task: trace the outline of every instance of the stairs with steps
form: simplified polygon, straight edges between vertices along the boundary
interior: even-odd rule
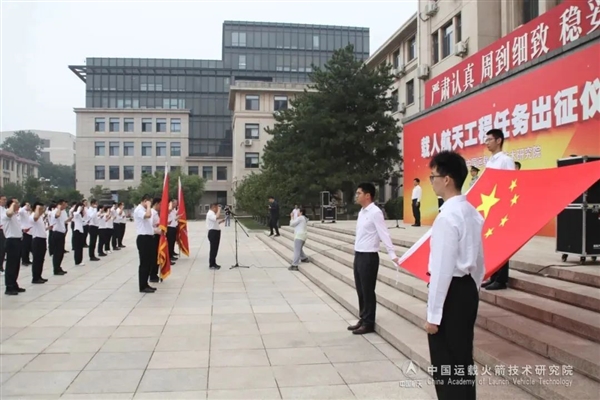
[[[539,270],[545,267],[526,261],[511,261],[511,289],[493,292],[482,290],[475,336],[475,360],[495,372],[496,366],[513,366],[512,374],[506,373],[504,385],[507,379],[521,389],[541,399],[598,399],[600,391],[600,293],[589,270],[582,271],[583,277],[574,271],[566,276],[557,272],[550,277],[529,274],[522,271]],[[427,287],[425,283],[403,271],[398,272],[381,245],[381,261],[376,292],[379,305],[376,330],[384,338],[425,370],[430,363],[426,335],[422,329],[426,313]],[[311,262],[300,264],[300,271],[354,314],[358,314],[352,267],[354,235],[353,229],[327,224],[311,223],[305,250]],[[293,229],[282,226],[280,238],[270,238],[265,235],[257,235],[261,240],[282,257],[290,259],[293,251]],[[394,243],[399,256],[413,243],[395,238]],[[534,372],[538,365],[546,365],[545,376]],[[501,379],[492,373],[491,377],[480,376],[480,380],[486,378]],[[571,376],[567,367],[563,376],[563,366],[573,367]],[[554,374],[557,365],[561,370],[558,376]],[[556,380],[551,382],[542,382],[539,378]],[[486,384],[495,386],[502,383],[491,383],[488,379]],[[584,280],[588,285],[576,283]],[[529,366],[534,370],[528,375]],[[570,386],[564,381],[572,380]],[[550,365],[554,372],[550,375]]]

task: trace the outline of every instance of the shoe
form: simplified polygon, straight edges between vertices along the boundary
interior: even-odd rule
[[[490,291],[496,290],[500,290],[507,289],[507,285],[503,283],[495,282],[493,282],[493,283],[485,287],[486,290],[492,290]]]
[[[121,248],[125,248],[126,246],[121,244],[120,246]]]
[[[488,280],[484,282],[481,285],[482,288],[485,288],[489,286],[493,283],[495,282],[491,280]]]
[[[298,266],[297,266],[291,265],[293,266],[288,267],[288,270],[293,271],[299,271],[299,270]]]
[[[140,293],[153,293],[156,291],[149,287],[147,287],[145,288],[141,290],[140,289]]]
[[[19,293],[23,293],[27,291],[25,290],[27,289],[21,288],[20,287],[16,289]]]
[[[91,257],[90,261],[100,261],[100,259],[96,257],[92,258]]]
[[[63,270],[59,270],[61,271],[56,271],[55,270],[54,275],[65,275],[67,272]]]
[[[108,255],[105,253],[99,253],[98,256],[100,257],[104,257]]]
[[[148,288],[153,291],[157,291],[158,290],[154,287],[149,286],[146,288]]]
[[[153,278],[149,279],[149,282],[156,283],[160,282],[159,281],[159,279],[157,278]]]
[[[32,283],[35,284],[42,284],[46,283],[46,280],[40,279],[35,279],[37,280],[32,280]]]
[[[280,234],[276,234],[275,237],[280,237],[281,235]]]
[[[273,236],[273,233],[272,233],[268,235],[269,237]]]
[[[418,224],[414,224],[410,226],[414,227],[419,227],[422,225]]]
[[[42,281],[47,282],[48,280],[49,279],[41,278],[41,280],[44,280]]]
[[[211,269],[213,269],[217,270],[221,268],[221,266],[217,265],[213,265],[208,267]]]
[[[361,327],[362,326],[362,322],[360,320],[354,325],[349,326],[346,328],[350,331],[353,331]]]
[[[24,262],[20,265],[25,266],[31,266],[32,264],[32,263],[28,261],[29,262]]]
[[[17,295],[20,293],[16,290],[6,290],[5,293],[5,295]]]
[[[357,329],[352,331],[353,334],[358,335],[366,334],[370,333],[375,332],[374,327],[370,326],[363,325]]]
[[[302,259],[301,262],[305,263],[309,263],[309,261],[310,263],[309,258],[304,258],[306,259]]]

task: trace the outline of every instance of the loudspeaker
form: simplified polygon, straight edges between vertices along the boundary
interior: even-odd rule
[[[599,180],[591,186],[587,191],[583,193],[574,200],[571,204],[583,204],[584,202],[590,204],[600,204],[600,180]],[[565,158],[557,160],[557,166],[561,167],[595,161],[600,161],[600,156],[572,156],[574,157]],[[599,164],[599,171],[600,169],[600,162]]]
[[[569,254],[574,254],[583,256],[600,254],[600,204],[584,206],[580,204],[569,206],[558,215],[557,220],[556,251]]]

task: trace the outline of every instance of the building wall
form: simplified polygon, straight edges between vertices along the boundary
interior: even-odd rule
[[[44,159],[55,164],[69,165],[70,166],[75,163],[75,137],[73,134],[66,132],[62,132],[41,130],[29,129],[22,129],[25,131],[30,131],[36,134],[44,141],[42,155]],[[0,144],[9,137],[13,136],[16,131],[6,131],[0,133]]]
[[[0,181],[0,187],[4,187],[8,183],[22,184],[31,176],[38,178],[39,176],[39,163],[29,160],[23,159],[8,151],[0,150],[0,175],[2,179]]]

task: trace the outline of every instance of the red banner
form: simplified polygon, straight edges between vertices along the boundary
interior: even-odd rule
[[[167,168],[165,168],[165,173],[163,185],[163,190],[159,217],[160,217],[159,227],[162,232],[159,242],[158,257],[157,261],[160,269],[160,278],[165,279],[170,275],[171,267],[168,243],[166,236],[168,223],[169,205],[169,174]]]
[[[183,190],[181,182],[181,177],[179,177],[178,184],[178,215],[177,240],[180,251],[184,254],[189,257],[189,242],[187,226],[187,218],[184,197]]]
[[[523,169],[556,168],[556,160],[571,155],[600,155],[600,47],[600,43],[595,43],[484,90],[405,125],[404,130],[404,174],[405,222],[412,222],[411,201],[412,179],[419,178],[423,184],[423,197],[421,203],[422,223],[431,224],[438,212],[437,199],[428,186],[429,164],[431,156],[442,150],[459,150],[469,164],[484,168],[489,154],[484,144],[486,132],[493,128],[501,129],[506,135],[504,151],[522,164]],[[554,224],[547,226],[541,234],[554,236]],[[546,193],[553,191],[551,183]],[[468,177],[465,188],[469,187],[470,179]]]
[[[566,0],[542,15],[516,29],[511,33],[471,56],[441,74],[431,78],[425,83],[425,109],[451,98],[469,89],[518,67],[522,64],[535,59],[593,32],[600,29],[600,0]]]

